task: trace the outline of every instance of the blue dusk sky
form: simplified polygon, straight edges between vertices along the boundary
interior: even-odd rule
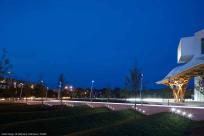
[[[1,0],[0,3],[0,48],[7,48],[13,68],[14,76],[20,79],[30,80],[37,82],[41,76],[50,87],[56,87],[59,74],[64,73],[66,81],[72,84],[76,87],[89,87],[92,79],[96,80],[95,87],[100,88],[109,86],[114,87],[124,87],[124,79],[129,73],[129,71],[133,65],[137,65],[141,69],[144,74],[144,86],[147,88],[160,88],[161,86],[154,83],[160,80],[173,68],[177,65],[177,49],[180,37],[191,36],[197,31],[204,28],[204,0],[94,0]]]

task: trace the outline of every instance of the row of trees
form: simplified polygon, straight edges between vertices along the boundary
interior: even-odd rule
[[[22,94],[21,93],[21,88],[16,88],[2,89],[0,92],[0,97],[18,98],[20,97],[20,93],[21,95],[21,97],[25,97],[25,98],[33,96],[38,98],[42,97],[47,98],[45,97],[52,98],[58,98],[58,95],[59,91],[57,90],[53,90],[51,89],[47,90],[47,88],[39,83],[40,84],[36,84],[34,88],[31,88],[29,84],[27,85],[25,84],[23,89]],[[135,92],[127,92],[125,89],[121,88],[113,88],[115,89],[109,88],[103,88],[101,89],[94,89],[93,94],[93,98],[124,98],[135,97]],[[90,95],[90,89],[82,88],[74,88],[72,91],[64,89],[62,90],[60,94],[61,96],[59,99],[63,98],[61,97],[78,98],[86,98],[88,99]],[[143,90],[142,92],[142,96],[146,98],[173,98],[172,90],[168,88],[164,88],[166,89],[148,90]],[[193,89],[189,89],[186,94],[186,98],[191,98],[193,93]]]
[[[49,97],[61,99],[62,97],[79,98],[89,98],[91,92],[90,88],[66,88],[67,84],[65,82],[64,75],[62,74],[59,75],[58,84],[58,86],[56,90],[49,89],[45,85],[43,81],[41,79],[39,83],[34,84],[29,81],[21,81],[11,78],[12,73],[13,75],[12,69],[13,67],[8,57],[8,53],[6,49],[2,49],[2,56],[0,60],[0,80],[5,82],[9,87],[8,89],[0,89],[0,97],[11,97],[15,98],[20,97],[29,97],[33,96],[38,97]],[[143,77],[141,70],[137,67],[135,66],[130,70],[129,75],[128,74],[125,78],[125,84],[124,88],[112,88],[108,87],[100,89],[94,89],[92,97],[103,98],[120,98],[137,97],[141,94],[139,93],[142,88],[142,75]],[[159,97],[166,98],[173,97],[172,92],[170,89],[166,89],[150,91],[146,90],[143,89],[143,96],[148,97]],[[190,97],[192,93],[190,92],[187,97]],[[23,86],[17,86],[21,83],[23,83]],[[13,84],[16,83],[16,85]]]

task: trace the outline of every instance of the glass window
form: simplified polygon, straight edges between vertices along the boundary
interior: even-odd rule
[[[204,54],[204,38],[202,38],[201,41],[201,54]]]

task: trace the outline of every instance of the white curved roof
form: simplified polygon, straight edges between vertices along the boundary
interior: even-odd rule
[[[183,65],[177,67],[170,71],[165,78],[160,81],[156,82],[159,84],[162,84],[162,81],[167,80],[170,78],[175,76],[181,73],[191,69],[202,64],[204,64],[204,55],[198,55],[200,56],[195,56],[187,63]]]

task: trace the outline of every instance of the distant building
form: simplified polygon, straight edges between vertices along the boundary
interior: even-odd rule
[[[184,97],[187,85],[190,79],[194,78],[194,100],[197,101],[204,101],[204,29],[200,31],[195,33],[194,36],[181,38],[178,48],[177,62],[180,64],[184,64],[174,68],[163,80],[156,82],[159,84],[163,84],[167,85],[171,87],[173,91],[176,102],[180,102],[184,101]]]

